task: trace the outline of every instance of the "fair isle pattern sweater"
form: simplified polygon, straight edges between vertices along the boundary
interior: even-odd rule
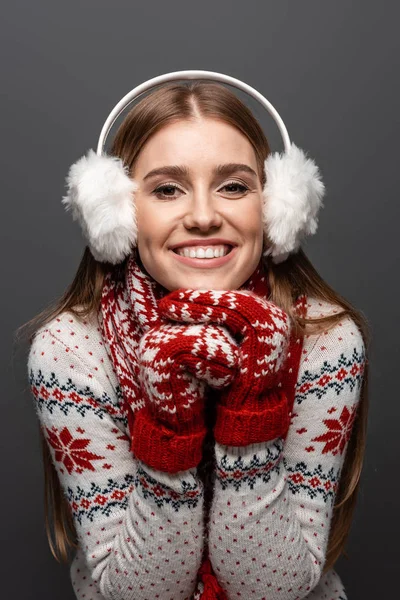
[[[81,320],[67,311],[37,332],[28,359],[29,378],[37,414],[73,517],[80,545],[70,566],[73,589],[78,600],[197,600],[202,598],[202,582],[196,583],[205,545],[215,573],[229,599],[280,600],[346,600],[347,596],[340,578],[333,568],[322,575],[335,496],[351,430],[359,401],[365,358],[363,339],[354,322],[347,316],[329,330],[305,336],[296,387],[290,427],[286,440],[279,439],[239,448],[215,444],[216,465],[214,493],[207,527],[203,524],[204,489],[196,468],[171,475],[153,470],[131,454],[127,419],[122,410],[121,390],[104,346],[97,316]],[[308,316],[315,317],[341,311],[338,307],[308,297]]]

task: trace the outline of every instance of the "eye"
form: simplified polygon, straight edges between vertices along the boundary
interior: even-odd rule
[[[175,198],[175,190],[180,190],[183,194],[183,191],[174,184],[170,183],[166,183],[157,187],[152,193],[158,197],[163,198]]]
[[[235,181],[231,181],[224,185],[220,190],[222,190],[226,189],[228,193],[228,194],[239,195],[246,193],[250,188],[246,185]]]

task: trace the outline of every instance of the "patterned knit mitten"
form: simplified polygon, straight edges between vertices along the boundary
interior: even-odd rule
[[[286,312],[273,303],[264,299],[249,291],[224,291],[176,290],[161,300],[159,307],[161,315],[175,321],[190,323],[215,323],[226,326],[236,338],[240,338],[240,368],[234,382],[230,388],[222,391],[217,408],[217,416],[214,432],[215,440],[224,445],[241,446],[270,440],[285,434],[290,424],[289,412],[286,397],[279,385],[290,339],[290,320]]]
[[[138,351],[141,384],[146,406],[136,414],[132,431],[132,450],[136,457],[155,469],[172,473],[197,466],[202,456],[202,446],[206,431],[204,412],[206,384],[221,389],[231,384],[235,376],[239,358],[238,348],[234,340],[224,328],[212,324],[182,325],[168,323],[154,327],[142,336]]]

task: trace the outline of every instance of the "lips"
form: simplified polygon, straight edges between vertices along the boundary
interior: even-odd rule
[[[172,257],[184,266],[185,265],[191,269],[198,269],[203,270],[214,269],[222,267],[230,261],[235,260],[238,250],[238,246],[235,246],[226,254],[217,258],[191,258],[186,256],[182,256],[175,251],[171,251]]]
[[[198,238],[196,239],[186,240],[171,246],[170,247],[171,250],[176,250],[177,248],[188,247],[196,246],[205,248],[209,246],[220,245],[226,245],[232,248],[236,246],[237,244],[230,240],[222,238]]]

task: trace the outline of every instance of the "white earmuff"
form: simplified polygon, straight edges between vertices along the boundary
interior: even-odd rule
[[[95,260],[116,264],[123,261],[137,244],[137,227],[134,194],[139,185],[130,177],[121,159],[107,155],[104,150],[105,140],[115,120],[130,103],[149,90],[168,81],[191,79],[203,79],[217,81],[231,85],[246,92],[260,102],[272,116],[277,124],[283,140],[285,149],[282,153],[271,153],[264,162],[266,182],[263,191],[263,229],[268,244],[263,256],[271,256],[274,263],[279,263],[298,250],[303,239],[316,232],[318,223],[318,212],[321,206],[325,190],[317,164],[291,141],[286,128],[280,116],[270,102],[255,89],[241,81],[226,75],[209,71],[188,70],[169,73],[153,78],[136,87],[123,97],[111,112],[103,126],[98,142],[97,153],[91,150],[70,167],[66,180],[67,192],[62,201],[66,208],[72,212],[73,219],[79,222]]]
[[[286,153],[271,153],[267,158],[264,164],[266,181],[263,191],[263,218],[264,232],[269,242],[263,256],[271,256],[274,263],[282,262],[292,253],[297,252],[304,238],[315,233],[318,225],[318,212],[321,206],[325,190],[318,168],[313,160],[307,157],[304,152],[293,143]]]
[[[71,166],[66,180],[69,191],[62,201],[67,210],[71,210],[73,219],[79,222],[94,258],[101,262],[119,263],[128,255],[136,244],[137,232],[136,209],[134,199],[134,193],[138,188],[137,182],[130,178],[120,158],[96,154],[92,149],[88,153]]]

